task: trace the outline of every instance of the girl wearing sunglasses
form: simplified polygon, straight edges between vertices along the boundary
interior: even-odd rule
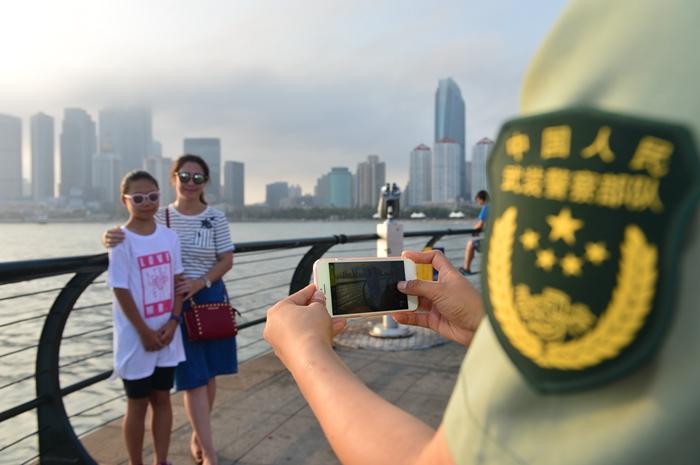
[[[156,212],[155,219],[160,224],[166,224],[177,233],[181,243],[184,278],[177,283],[176,291],[184,297],[183,310],[189,309],[189,298],[193,297],[198,304],[223,301],[227,291],[221,278],[232,268],[234,246],[230,236],[229,225],[224,213],[207,205],[204,190],[209,178],[209,167],[201,157],[187,154],[177,158],[171,169],[171,182],[176,192],[175,202]],[[191,455],[195,463],[209,465],[218,463],[214,446],[210,417],[216,391],[216,376],[235,373],[238,369],[235,337],[212,341],[188,341],[185,327],[181,325],[187,360],[177,367],[175,375],[176,390],[183,390],[185,409],[193,430],[190,446]],[[123,241],[123,233],[115,228],[103,234],[103,242],[108,248]]]
[[[149,403],[153,410],[153,426],[152,433],[156,463],[166,465],[172,425],[172,410],[170,402],[170,391],[173,386],[175,368],[185,357],[181,334],[178,329],[182,308],[182,295],[176,292],[176,276],[183,272],[178,235],[174,232],[155,222],[154,218],[159,206],[158,182],[148,173],[143,171],[132,171],[125,176],[121,184],[121,199],[129,213],[129,220],[120,230],[125,237],[122,243],[109,250],[108,284],[113,291],[114,345],[114,373],[122,379],[127,396],[127,409],[122,430],[131,464],[141,464],[146,415]]]

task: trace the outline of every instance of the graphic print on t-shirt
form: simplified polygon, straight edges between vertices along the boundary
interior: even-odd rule
[[[141,275],[143,291],[143,305],[145,318],[150,318],[158,316],[171,311],[172,303],[172,270],[171,257],[168,251],[146,255],[138,257],[138,261]]]

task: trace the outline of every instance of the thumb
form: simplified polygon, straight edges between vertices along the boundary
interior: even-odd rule
[[[440,294],[440,283],[436,282],[420,280],[411,280],[409,281],[400,281],[397,285],[397,289],[404,294],[422,297],[432,300]]]
[[[341,333],[345,328],[347,325],[347,320],[344,318],[333,318],[332,321],[332,337],[334,337]]]
[[[308,304],[315,292],[316,288],[314,284],[309,284],[309,285],[284,299],[297,305],[304,306]]]

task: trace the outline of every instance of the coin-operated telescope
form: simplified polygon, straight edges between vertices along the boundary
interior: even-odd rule
[[[378,213],[381,219],[398,219],[400,214],[400,199],[401,193],[399,188],[396,183],[385,183],[387,184],[380,189],[380,196],[378,204]]]

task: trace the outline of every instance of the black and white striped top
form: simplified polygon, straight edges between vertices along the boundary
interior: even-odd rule
[[[184,215],[178,212],[173,206],[169,205],[170,226],[177,234],[180,240],[182,261],[184,268],[184,276],[188,278],[198,278],[206,273],[213,267],[217,260],[217,255],[234,250],[227,219],[224,213],[217,209],[208,206],[202,213],[195,215]],[[166,225],[165,208],[160,208],[155,217],[156,221],[161,224]]]

